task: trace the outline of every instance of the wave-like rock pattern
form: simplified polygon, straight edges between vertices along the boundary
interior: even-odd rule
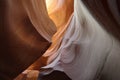
[[[56,48],[52,48],[52,51],[50,51],[47,53],[49,56],[49,52],[51,54],[48,58],[47,64],[49,64],[46,66],[42,68],[53,68],[53,70],[58,70],[63,71],[73,80],[118,80],[120,79],[119,75],[120,75],[119,69],[120,71],[120,65],[118,61],[120,58],[120,56],[117,56],[120,54],[119,31],[119,19],[117,15],[118,14],[116,9],[116,13],[114,12],[113,12],[112,8],[114,8],[114,5],[109,7],[112,9],[109,9],[108,10],[106,6],[108,5],[104,3],[109,3],[110,6],[111,4],[111,2],[107,2],[104,0],[102,4],[102,0],[97,1],[87,0],[86,1],[86,5],[80,0],[74,0],[74,12],[71,19],[70,20],[69,24],[67,24],[67,28],[68,27],[64,34],[59,48],[55,51],[53,50]],[[87,3],[87,1],[89,5],[86,8]],[[45,56],[46,52],[43,56]],[[112,64],[114,61],[114,65]],[[98,21],[95,20],[99,19],[98,20]],[[111,14],[110,11],[110,10],[111,10]],[[109,14],[108,12],[109,10]],[[115,69],[115,73],[114,71]]]
[[[0,43],[1,48],[0,51],[0,80],[12,80],[19,74],[29,66],[43,54],[48,48],[50,46],[52,37],[56,31],[56,29],[55,25],[52,21],[48,16],[46,7],[45,2],[44,0],[1,0],[0,3],[0,38],[1,36]]]
[[[42,58],[36,62],[38,63],[32,66],[39,65],[39,61],[45,65],[47,65],[41,68],[49,68],[44,72],[40,72],[46,74],[47,74],[55,70],[63,71],[65,73],[73,80],[120,80],[120,62],[119,64],[120,56],[120,42],[119,44],[120,36],[120,13],[119,15],[120,9],[120,5],[119,7],[120,1],[118,0],[54,0],[47,0],[45,5],[45,0],[5,0],[1,0],[0,5],[1,11],[0,15],[2,15],[1,20],[1,26],[2,26],[0,35],[2,36],[1,45],[2,46],[0,60],[0,79],[6,80],[10,80],[17,76],[21,72],[24,70],[37,59],[42,55]],[[52,45],[49,47],[51,41]],[[57,27],[57,32],[55,31]],[[49,2],[50,4],[46,3]],[[46,7],[47,4],[47,8]]]

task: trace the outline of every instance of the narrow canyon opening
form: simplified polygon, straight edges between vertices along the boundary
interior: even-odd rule
[[[19,75],[15,80],[21,80],[27,76],[25,75],[28,75],[28,79],[34,77],[32,78],[37,78],[37,77],[39,73],[40,68],[45,65],[47,65],[46,59],[47,61],[46,55],[49,56],[51,55],[48,52],[52,50],[53,49],[57,50],[57,48],[59,48],[62,38],[68,26],[72,16],[74,15],[72,15],[74,12],[74,0],[46,0],[45,3],[46,1],[46,6],[49,17],[53,22],[55,25],[57,29],[57,31],[52,38],[52,43],[51,45],[42,57],[41,57],[24,71],[24,72]]]

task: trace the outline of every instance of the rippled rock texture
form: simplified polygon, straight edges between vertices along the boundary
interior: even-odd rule
[[[73,80],[120,80],[120,62],[119,64],[120,56],[120,5],[120,0],[10,0],[1,0],[0,4],[2,13],[0,13],[1,17],[1,38],[2,36],[1,44],[2,50],[1,48],[0,66],[0,77],[7,80],[15,77],[24,70],[28,68],[29,69],[34,69],[39,70],[41,68],[47,71],[40,71],[40,75],[42,73],[46,74],[51,73],[55,70],[61,71],[65,73],[69,77]],[[35,80],[39,73],[37,72]],[[47,70],[50,68],[52,70]]]

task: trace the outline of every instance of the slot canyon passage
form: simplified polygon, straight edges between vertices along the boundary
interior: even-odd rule
[[[0,3],[0,35],[1,39],[0,40],[1,44],[0,55],[1,53],[0,60],[0,80],[120,80],[120,61],[119,63],[120,57],[120,0],[1,0]]]

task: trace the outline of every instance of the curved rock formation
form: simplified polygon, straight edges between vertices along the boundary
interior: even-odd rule
[[[1,45],[0,54],[1,52],[0,61],[0,79],[3,80],[12,80],[19,74],[29,66],[45,52],[49,46],[53,35],[56,31],[56,28],[53,22],[49,19],[46,8],[44,0],[1,0],[0,3],[0,13],[1,17],[0,24],[0,34],[1,38],[0,43],[1,41]],[[40,4],[40,8],[39,6]]]
[[[1,61],[0,65],[0,77],[7,80],[16,76],[25,69],[31,64],[38,58],[39,58],[37,62],[31,66],[37,66],[37,70],[42,66],[38,64],[46,65],[42,68],[47,70],[40,73],[48,74],[55,70],[63,71],[73,80],[120,80],[120,62],[119,64],[120,56],[120,19],[120,13],[119,15],[120,7],[120,1],[116,0],[46,0],[46,4],[44,0],[16,0],[6,1],[8,0],[2,2],[6,3],[5,6],[0,9],[4,10],[5,14],[0,14],[6,17],[2,17],[3,30],[1,30],[3,39],[1,44],[6,51],[2,49],[0,60]],[[51,46],[48,48],[50,42],[52,42]],[[57,27],[57,32],[55,32]],[[42,55],[41,59],[39,57]],[[47,3],[47,9],[46,7]]]
[[[48,65],[42,68],[53,68],[53,70],[58,70],[63,71],[73,80],[118,80],[120,79],[119,75],[120,75],[119,69],[120,71],[120,63],[116,60],[119,60],[120,59],[120,55],[119,30],[120,32],[119,25],[119,18],[118,11],[114,12],[115,5],[111,6],[110,7],[111,10],[114,16],[114,20],[112,15],[111,17],[110,15],[106,9],[105,4],[100,1],[101,3],[97,5],[97,2],[96,5],[94,0],[93,3],[95,4],[95,8],[93,4],[91,6],[91,2],[87,0],[85,0],[89,8],[86,7],[84,3],[80,0],[74,0],[74,12],[71,19],[70,20],[69,24],[65,25],[68,27],[64,34],[60,44],[58,48],[57,49],[53,47],[52,48],[49,52],[49,50],[42,56],[44,57],[48,57],[47,63]],[[94,13],[92,14],[90,13],[88,9],[90,9]],[[93,17],[96,16],[99,22],[96,21],[96,18]],[[112,2],[108,1],[109,5],[111,5],[111,3]],[[112,64],[114,61],[114,67],[113,64]],[[102,5],[102,9],[101,7]],[[104,10],[105,8],[105,12]],[[101,15],[100,13],[101,11]],[[103,15],[102,13],[103,11]],[[114,71],[115,69],[115,73]]]
[[[94,0],[82,0],[87,7],[94,17],[96,17],[96,18],[100,24],[101,23],[103,26],[104,24],[104,29],[108,31],[106,32],[108,32],[114,36],[118,39],[120,40],[120,34],[119,36],[120,32],[120,1],[118,0],[98,0],[100,1]]]

